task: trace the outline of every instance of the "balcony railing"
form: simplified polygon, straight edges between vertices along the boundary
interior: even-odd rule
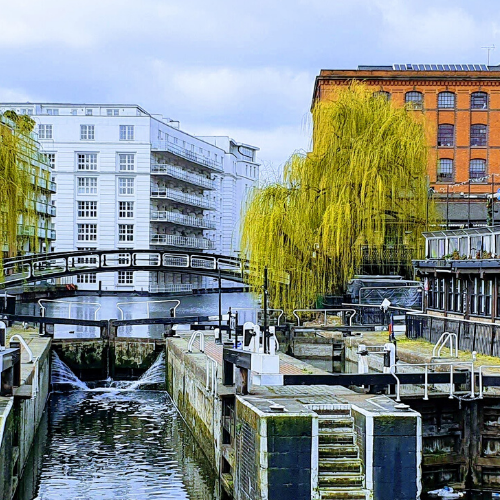
[[[171,293],[188,292],[192,292],[193,286],[192,284],[149,284],[149,293]]]
[[[38,231],[38,237],[42,239],[56,240],[56,233],[54,229],[44,228],[39,228]]]
[[[56,214],[56,210],[55,206],[51,205],[41,202],[35,202],[35,208],[37,212],[51,216],[55,216]]]
[[[176,235],[154,234],[151,237],[151,244],[156,245],[165,245],[177,247],[188,248],[201,249],[206,250],[214,248],[214,244],[212,241],[205,238],[187,237]]]
[[[206,218],[200,218],[172,212],[166,211],[152,211],[150,219],[153,221],[168,222],[177,224],[185,226],[201,228],[206,229],[215,229],[216,225],[215,222],[211,221]]]
[[[176,145],[169,144],[167,141],[156,141],[152,143],[151,148],[152,150],[161,151],[167,151],[190,161],[214,170],[219,171],[223,171],[222,165],[204,156]]]
[[[209,199],[199,196],[185,193],[169,188],[160,189],[156,188],[151,188],[151,198],[163,198],[173,200],[181,203],[198,207],[206,209],[213,209],[213,205]]]
[[[203,187],[207,189],[214,189],[214,181],[206,177],[192,173],[187,172],[181,168],[172,165],[166,164],[151,164],[151,173],[156,174],[165,175],[176,179],[181,180],[193,185]]]

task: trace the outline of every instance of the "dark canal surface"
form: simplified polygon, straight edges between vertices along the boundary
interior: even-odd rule
[[[120,392],[87,392],[57,393],[52,395],[39,431],[32,455],[20,484],[17,500],[143,500],[166,499],[213,500],[218,499],[216,482],[207,460],[198,447],[166,392],[137,390]]]

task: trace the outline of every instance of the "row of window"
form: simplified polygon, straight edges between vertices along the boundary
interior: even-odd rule
[[[453,159],[439,159],[437,173],[437,182],[451,182],[454,180],[454,176]],[[473,181],[479,182],[486,174],[486,160],[482,159],[472,159],[469,163],[469,178]]]
[[[86,224],[77,224],[77,240],[81,242],[97,241],[97,224]],[[134,242],[134,224],[118,224],[118,242]]]
[[[473,124],[470,128],[470,146],[475,147],[487,146],[487,126],[483,124]],[[454,125],[450,124],[440,124],[438,127],[438,132],[437,143],[438,147],[454,147]]]
[[[77,194],[82,195],[98,195],[98,177],[77,177]],[[134,195],[135,191],[135,179],[128,177],[118,177],[118,194],[127,196]]]
[[[78,218],[98,218],[97,201],[77,201],[77,214]],[[134,218],[134,201],[119,201],[118,206],[118,218]]]
[[[134,125],[119,125],[119,141],[134,141]],[[53,124],[38,124],[38,135],[39,139],[44,140],[49,140],[53,139]],[[80,125],[80,140],[92,141],[95,140],[95,125]]]
[[[488,94],[485,92],[475,92],[470,95],[470,109],[477,110],[488,109],[489,101]],[[456,95],[452,92],[446,91],[438,94],[438,109],[454,109],[456,105]],[[424,99],[423,93],[418,91],[410,91],[405,94],[405,102],[411,105],[413,109],[423,109]],[[374,95],[385,97],[388,101],[391,97],[390,92],[384,91],[379,91],[374,93]]]
[[[134,281],[133,276],[133,271],[118,271],[117,276],[117,285],[133,285]],[[77,275],[77,284],[97,284],[97,275],[94,273],[85,274]]]
[[[45,108],[45,114],[53,116],[59,116],[59,108]],[[106,116],[119,116],[119,109],[115,108],[107,108],[106,111]],[[33,114],[33,109],[27,108],[29,109],[22,109],[20,113],[31,115]],[[93,108],[85,108],[85,116],[93,116]],[[70,114],[74,116],[78,115],[78,109],[72,108]]]
[[[98,157],[97,153],[77,153],[77,170],[84,171],[96,171],[98,168]],[[118,171],[135,171],[135,154],[131,153],[118,153],[117,157]],[[51,168],[55,168],[55,153],[43,153],[46,160]]]

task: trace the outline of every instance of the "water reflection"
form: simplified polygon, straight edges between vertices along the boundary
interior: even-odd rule
[[[171,297],[98,296],[78,296],[61,299],[55,302],[47,301],[41,302],[46,309],[45,316],[85,319],[121,319],[122,314],[117,305],[127,302],[127,305],[120,305],[125,319],[134,319],[143,318],[150,317],[170,317],[170,308],[176,305],[170,300],[179,300],[180,304],[176,311],[176,316],[193,316],[214,315],[218,314],[218,294]],[[256,308],[256,303],[251,293],[222,293],[222,310],[225,314],[229,307],[242,309],[240,316],[242,321],[252,320],[252,312],[245,308]],[[163,325],[142,325],[140,326],[127,326],[119,328],[118,334],[122,337],[145,337],[160,338],[164,331]],[[78,326],[56,325],[54,330],[55,338],[98,337],[99,333],[98,328]],[[28,304],[18,304],[16,311],[20,314],[40,315],[40,308],[37,302]]]
[[[151,391],[133,391],[122,393],[105,393],[74,392],[69,394],[53,394],[49,403],[49,413],[48,424],[42,423],[31,462],[27,467],[19,487],[18,500],[91,500],[95,499],[134,500],[168,499],[215,500],[217,486],[208,464],[166,393]]]

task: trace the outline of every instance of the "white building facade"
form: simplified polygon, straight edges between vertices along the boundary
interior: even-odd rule
[[[246,146],[253,153],[252,163],[256,170],[253,179],[238,175],[235,160],[236,143],[228,138],[197,138],[179,129],[178,123],[150,113],[135,105],[59,104],[10,104],[0,104],[0,112],[10,108],[20,114],[28,114],[36,121],[39,141],[52,164],[57,190],[53,197],[57,208],[55,223],[57,238],[52,246],[55,251],[155,249],[171,251],[204,252],[233,255],[237,252],[234,227],[238,226],[243,199],[241,191],[258,182],[258,165],[255,161],[256,147]],[[79,290],[166,292],[187,292],[204,286],[204,278],[186,274],[122,270],[116,273],[82,274],[73,279]]]

